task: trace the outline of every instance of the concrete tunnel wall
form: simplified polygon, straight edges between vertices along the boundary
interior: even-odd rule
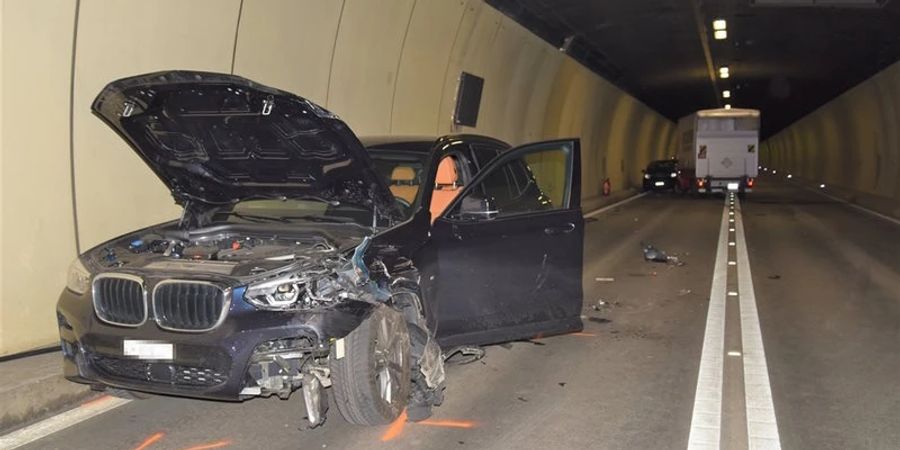
[[[861,205],[895,217],[900,217],[900,61],[851,89],[769,139],[761,145],[761,164],[793,175],[816,185],[824,183],[831,192]]]
[[[4,0],[0,5],[0,175],[0,356],[54,344],[57,340],[54,307],[59,291],[65,287],[66,268],[76,254],[115,236],[178,216],[179,211],[165,188],[120,138],[89,113],[90,102],[107,82],[125,76],[176,68],[234,73],[305,96],[343,117],[358,134],[437,134],[475,131],[517,144],[554,137],[581,136],[583,148],[583,207],[600,205],[601,179],[610,177],[614,192],[638,185],[643,164],[672,154],[673,124],[479,0],[190,0],[121,1],[101,0]],[[450,119],[460,70],[486,79],[477,128],[454,127]]]

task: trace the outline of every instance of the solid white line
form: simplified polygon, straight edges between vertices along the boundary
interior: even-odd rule
[[[618,202],[602,207],[589,213],[582,215],[586,218],[599,214],[616,207],[620,206],[647,195],[647,192],[643,192],[627,198]]]
[[[11,450],[25,445],[51,434],[55,433],[130,402],[129,400],[106,396],[85,403],[76,408],[46,419],[42,421],[0,437],[0,450]]]
[[[721,426],[724,354],[725,312],[726,305],[725,294],[727,278],[728,241],[727,203],[723,210],[719,239],[710,294],[710,298],[694,403],[687,449],[719,449],[721,436]]]
[[[869,214],[891,222],[897,225],[900,225],[900,220],[897,219],[848,201],[843,199],[826,193],[819,189],[809,187],[800,185],[805,189],[819,194],[828,198],[839,202],[851,207]]]
[[[738,289],[740,293],[740,314],[743,353],[744,383],[748,438],[749,449],[781,449],[780,440],[775,413],[756,302],[741,214],[741,206],[739,201],[736,224]]]

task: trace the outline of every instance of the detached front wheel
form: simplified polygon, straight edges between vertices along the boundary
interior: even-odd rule
[[[380,425],[390,423],[398,417],[406,406],[409,398],[411,381],[410,370],[410,339],[406,322],[400,313],[388,307],[382,306],[375,309],[369,317],[347,336],[332,346],[330,362],[335,404],[342,416],[349,422],[360,425]]]

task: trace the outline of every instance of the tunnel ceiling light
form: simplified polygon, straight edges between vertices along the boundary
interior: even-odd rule
[[[717,40],[723,40],[727,38],[727,31],[725,30],[718,30],[714,31],[714,38]]]
[[[726,20],[722,19],[717,19],[713,21],[713,29],[718,31],[725,30],[726,30],[727,26],[727,24]]]
[[[732,108],[731,104],[725,104],[725,109],[730,109]]]
[[[730,71],[728,66],[721,66],[719,70],[719,74],[720,78],[725,79],[729,78],[730,74]]]
[[[724,90],[722,93],[722,97],[725,98],[731,98],[731,91],[729,90]]]

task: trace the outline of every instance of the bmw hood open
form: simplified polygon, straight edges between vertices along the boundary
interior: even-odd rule
[[[93,102],[92,111],[126,140],[168,187],[179,205],[200,210],[226,206],[243,199],[262,198],[297,198],[312,196],[360,205],[392,216],[396,211],[392,195],[384,182],[377,176],[366,150],[346,124],[333,114],[308,100],[284,91],[264,86],[234,75],[185,71],[167,71],[120,79],[107,85]]]

